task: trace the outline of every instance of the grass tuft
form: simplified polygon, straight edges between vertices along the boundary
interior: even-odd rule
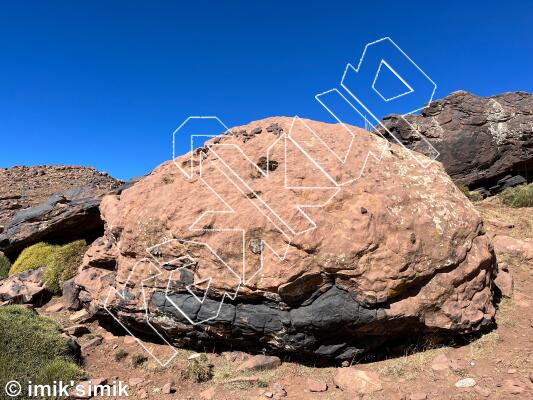
[[[533,207],[533,184],[525,184],[505,189],[500,195],[501,200],[505,205],[516,208],[521,207]]]
[[[125,350],[121,349],[119,349],[115,352],[114,357],[114,359],[118,362],[124,359],[128,356],[128,354]]]
[[[0,279],[7,277],[9,275],[9,271],[11,267],[11,264],[9,260],[4,254],[4,253],[0,251]]]
[[[146,362],[147,360],[147,358],[141,353],[136,353],[132,355],[131,359],[131,363],[134,368],[136,368],[140,366]]]
[[[13,305],[0,308],[0,384],[4,384],[9,381],[15,380],[21,383],[31,381],[40,384],[53,384],[54,380],[67,382],[84,378],[84,371],[74,362],[74,358],[69,349],[67,341],[61,334],[59,329],[55,322],[47,318],[39,316],[32,311],[20,306]]]
[[[212,365],[209,364],[206,354],[201,354],[200,356],[189,361],[187,368],[182,372],[183,377],[198,383],[207,381],[211,379],[213,375],[212,370]]]

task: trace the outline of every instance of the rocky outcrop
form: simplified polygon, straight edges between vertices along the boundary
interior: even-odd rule
[[[26,304],[41,305],[47,302],[51,296],[51,293],[45,287],[43,276],[43,269],[41,268],[34,270],[30,270],[13,275],[0,281],[0,305],[13,304]]]
[[[26,247],[40,241],[62,242],[83,238],[92,240],[102,234],[103,225],[98,208],[102,197],[114,190],[119,190],[122,183],[91,168],[62,166],[51,166],[49,167],[17,167],[0,170],[0,228],[0,249],[7,255],[13,257]]]
[[[447,172],[457,183],[466,185],[472,190],[477,189],[485,196],[533,180],[533,95],[525,92],[513,92],[487,97],[479,97],[464,91],[457,91],[440,100],[434,101],[418,115],[402,117],[395,115],[385,117],[382,122],[393,135],[410,149],[424,153],[428,150],[420,134],[434,146],[440,154],[438,160],[442,162]]]
[[[347,359],[376,348],[391,338],[422,335],[453,335],[477,331],[492,323],[495,311],[492,302],[492,281],[495,259],[479,214],[454,184],[438,162],[422,169],[403,149],[362,130],[350,127],[354,141],[343,126],[280,117],[257,121],[217,137],[192,154],[164,163],[122,195],[105,196],[100,208],[106,225],[105,235],[90,247],[76,280],[83,305],[96,316],[119,322],[133,331],[151,335],[155,329],[174,345],[219,343],[259,350],[266,349],[326,358]],[[177,167],[200,166],[202,175],[197,167],[190,180]],[[331,154],[349,149],[346,164]]]

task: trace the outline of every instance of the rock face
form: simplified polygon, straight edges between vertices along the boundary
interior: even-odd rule
[[[478,189],[485,194],[493,194],[509,187],[533,181],[533,95],[525,92],[515,92],[486,97],[479,97],[464,91],[457,91],[440,100],[434,101],[417,116],[406,116],[406,122],[402,117],[395,115],[385,117],[382,122],[408,148],[424,153],[427,149],[413,128],[417,129],[440,153],[438,160],[442,162],[449,175],[458,183],[467,185],[471,190]]]
[[[128,329],[153,335],[150,324],[174,344],[224,343],[258,350],[265,349],[329,358],[346,359],[378,347],[390,338],[428,334],[450,335],[477,331],[493,320],[492,287],[495,259],[479,214],[448,177],[439,163],[433,163],[425,170],[400,147],[352,126],[353,147],[344,126],[280,117],[255,122],[209,141],[202,149],[163,164],[123,194],[104,197],[100,208],[106,225],[105,235],[90,247],[76,280],[83,305],[99,317],[112,319],[104,307]],[[350,150],[345,164],[332,155],[332,151]],[[178,168],[192,165],[196,174],[189,180]],[[370,150],[376,157],[366,159]]]
[[[101,234],[103,227],[98,208],[103,195],[119,188],[122,183],[91,168],[63,166],[49,166],[47,167],[17,167],[0,170],[0,249],[7,255],[12,257],[31,244],[47,240],[55,242],[83,238],[93,239]]]
[[[47,291],[44,283],[43,274],[43,269],[41,268],[34,270],[29,270],[9,277],[3,280],[0,280],[0,305],[11,304],[29,304],[40,305],[46,303],[51,296],[51,293]]]

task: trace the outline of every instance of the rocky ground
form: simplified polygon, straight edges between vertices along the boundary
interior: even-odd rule
[[[37,311],[56,320],[71,333],[75,333],[82,348],[85,369],[91,378],[106,381],[121,380],[129,384],[132,389],[130,399],[265,399],[269,398],[306,399],[486,399],[527,399],[533,397],[533,297],[530,290],[533,285],[533,245],[524,239],[533,237],[533,208],[512,209],[502,206],[495,197],[475,204],[484,218],[486,228],[490,236],[496,235],[495,248],[500,266],[506,262],[514,283],[503,287],[504,295],[498,304],[497,327],[486,334],[455,343],[438,344],[420,343],[403,354],[383,360],[361,360],[348,367],[303,365],[287,359],[280,360],[239,352],[212,353],[209,348],[205,349],[214,376],[206,382],[198,383],[183,377],[183,373],[192,362],[189,358],[195,354],[193,350],[179,349],[176,357],[164,368],[149,357],[133,366],[140,354],[148,355],[139,344],[129,336],[109,332],[96,321],[83,321],[88,315],[83,311],[73,312],[62,309],[62,298],[56,298]],[[142,343],[156,353],[166,351],[165,346],[149,342]],[[116,355],[123,351],[128,354],[122,359]],[[261,364],[269,369],[256,370]],[[79,324],[87,328],[71,328]]]

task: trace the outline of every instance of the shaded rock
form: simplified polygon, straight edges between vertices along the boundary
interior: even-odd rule
[[[80,301],[99,318],[110,318],[102,306],[109,294],[108,309],[127,326],[148,334],[153,330],[146,322],[143,305],[147,303],[151,324],[177,345],[206,343],[227,345],[252,352],[282,352],[328,359],[348,360],[380,347],[386,340],[409,336],[414,331],[421,335],[451,335],[477,332],[493,322],[492,286],[495,258],[478,212],[456,187],[437,162],[424,169],[401,149],[365,131],[352,128],[358,145],[351,147],[343,126],[286,118],[272,118],[234,129],[238,131],[276,124],[307,152],[289,143],[285,153],[284,137],[262,134],[245,143],[233,136],[225,136],[224,144],[241,146],[246,158],[232,146],[217,146],[207,141],[209,155],[202,162],[203,179],[208,179],[211,186],[196,178],[188,180],[171,161],[163,164],[122,194],[104,197],[100,208],[107,228],[102,239],[93,243],[76,278]],[[328,140],[335,137],[334,147],[354,150],[346,164],[339,164],[319,142],[309,145],[313,132]],[[274,171],[265,160],[266,175],[255,163],[267,156],[279,164]],[[235,213],[210,213],[221,208],[220,197],[228,201]],[[368,149],[383,155],[380,161],[367,162]],[[307,217],[301,214],[302,205],[315,206]],[[365,173],[356,181],[350,181],[361,170],[365,164]],[[173,160],[178,164],[189,161],[186,156]],[[286,190],[287,182],[301,187]],[[316,168],[308,156],[325,168]]]
[[[5,279],[0,281],[0,302],[7,304],[29,304],[40,305],[46,303],[51,296],[51,293],[46,289],[43,278],[43,268],[25,271],[11,276]]]
[[[75,284],[74,277],[64,282],[62,289],[63,299],[63,303],[65,307],[69,310],[76,311],[81,308],[81,303],[79,300],[79,287]]]
[[[74,325],[63,329],[65,330],[63,331],[70,335],[78,337],[88,333],[90,333],[90,331],[88,327],[84,325],[78,324],[80,325]]]
[[[378,375],[374,372],[364,371],[350,367],[348,368],[342,368],[338,369],[333,379],[334,383],[342,390],[351,393],[355,393],[363,395],[368,395],[383,390],[382,385]]]
[[[7,223],[3,232],[0,236],[0,248],[6,255],[11,256],[17,254],[27,247],[38,242],[47,241],[59,242],[82,238],[95,238],[103,231],[103,224],[98,210],[102,194],[95,194],[92,189],[84,188],[79,188],[53,195],[43,203],[17,212]]]
[[[393,135],[408,148],[424,153],[430,150],[425,141],[429,141],[440,154],[438,160],[442,162],[448,173],[456,182],[467,185],[471,188],[487,187],[492,194],[523,182],[528,170],[531,171],[533,166],[533,153],[527,150],[533,146],[533,115],[530,111],[533,107],[533,95],[525,92],[513,92],[487,97],[479,97],[464,91],[457,91],[442,99],[434,101],[418,115],[410,115],[403,118],[394,114],[383,118],[382,122]],[[416,127],[420,134],[416,133],[412,127]]]
[[[93,349],[98,346],[102,343],[102,337],[101,337],[98,336],[92,339],[91,339],[82,345],[81,348],[82,352],[86,352]]]
[[[497,286],[501,293],[502,297],[512,298],[513,289],[514,285],[512,276],[507,268],[503,267],[504,266],[499,265],[497,275],[494,280],[495,285]]]
[[[281,361],[279,357],[273,356],[256,355],[251,357],[245,361],[239,366],[238,370],[247,370],[254,371],[271,369],[275,369],[281,365]]]

